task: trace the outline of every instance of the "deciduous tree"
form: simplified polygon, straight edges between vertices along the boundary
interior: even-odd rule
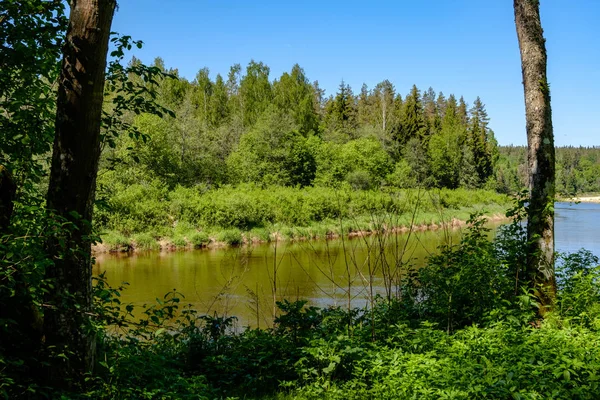
[[[79,0],[71,2],[71,7],[58,89],[56,128],[47,201],[47,205],[58,219],[67,221],[72,227],[68,233],[48,243],[49,255],[53,257],[54,266],[47,269],[46,274],[53,282],[54,286],[48,298],[50,306],[44,315],[44,332],[47,345],[59,351],[68,349],[68,362],[48,370],[53,378],[79,380],[83,372],[90,370],[93,362],[95,342],[93,336],[86,331],[84,322],[91,307],[91,224],[100,149],[100,134],[107,51],[112,20],[116,4],[116,0]]]
[[[540,301],[540,315],[552,305],[556,290],[554,271],[554,212],[553,205],[555,193],[555,153],[549,87],[546,70],[547,66],[547,56],[540,17],[539,0],[514,0],[514,8],[516,28],[520,48],[526,115],[526,126],[528,146],[529,197],[527,231],[529,246],[527,265],[528,277]]]

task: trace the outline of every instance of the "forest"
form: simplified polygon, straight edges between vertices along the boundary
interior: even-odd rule
[[[557,192],[565,197],[599,190],[599,148],[561,148],[554,151],[539,2],[515,0],[515,20],[520,45],[526,41],[544,56],[540,80],[529,81],[523,68],[525,95],[541,97],[542,131],[526,133],[546,138],[540,162],[553,162],[537,178],[525,162],[532,147],[498,146],[482,99],[467,100],[413,87],[403,96],[389,80],[356,93],[342,81],[337,92],[328,96],[297,66],[273,80],[265,63],[232,66],[226,79],[203,68],[191,83],[157,58],[151,66],[129,57],[127,52],[143,43],[111,32],[115,0],[46,1],[42,0],[7,0],[0,9],[0,396],[9,399],[242,399],[364,399],[597,398],[600,391],[600,269],[598,257],[585,249],[572,254],[554,254],[554,235],[546,228],[554,223],[554,168]],[[252,237],[267,241],[275,232],[289,237],[320,238],[353,230],[373,230],[376,239],[369,253],[369,268],[387,268],[389,291],[376,295],[372,269],[366,280],[371,287],[365,306],[317,307],[302,299],[274,299],[274,318],[269,328],[234,330],[235,316],[205,313],[186,304],[185,295],[174,290],[142,307],[120,300],[128,285],[111,287],[103,274],[92,276],[92,246],[102,242],[126,248],[133,242],[153,249],[158,239],[170,235],[175,245],[203,247],[211,239],[238,245]],[[465,219],[467,226],[458,242],[444,244],[419,268],[398,258],[388,264],[381,244],[394,226],[425,226],[439,220],[443,218]],[[506,211],[506,223],[491,240],[483,213]],[[531,61],[521,53],[523,66]],[[533,118],[526,101],[527,119]]]
[[[269,240],[273,237],[323,237],[340,232],[338,219],[362,219],[349,227],[356,231],[370,231],[371,212],[384,213],[401,206],[390,197],[414,197],[415,188],[434,192],[436,199],[422,202],[417,226],[443,222],[435,211],[444,210],[447,220],[468,218],[468,213],[484,207],[489,214],[502,214],[509,198],[500,196],[517,194],[527,187],[526,147],[497,145],[484,104],[478,96],[470,106],[463,98],[413,87],[403,97],[387,79],[370,89],[365,84],[357,94],[342,81],[336,93],[326,96],[317,81],[311,82],[298,64],[277,78],[271,80],[267,64],[251,61],[244,69],[238,64],[231,67],[226,79],[219,73],[212,80],[208,68],[202,68],[192,82],[178,76],[178,69],[166,68],[159,57],[151,66],[159,73],[155,84],[147,85],[132,73],[128,81],[152,92],[157,103],[171,111],[174,115],[126,112],[120,116],[126,130],[106,132],[98,182],[99,196],[107,207],[96,209],[96,222],[103,231],[104,251],[157,248],[159,238],[167,239],[171,247],[201,247],[211,242],[237,243]],[[557,191],[565,197],[600,191],[600,149],[591,148],[557,148]],[[128,63],[134,72],[142,63],[135,58]],[[180,225],[172,230],[173,220]]]
[[[158,57],[152,65],[165,74],[156,87],[156,101],[175,113],[178,117],[141,115],[125,116],[133,127],[148,136],[148,144],[126,138],[107,140],[103,167],[109,171],[115,160],[128,161],[118,165],[119,172],[127,170],[127,176],[157,180],[169,188],[199,186],[209,188],[246,183],[262,186],[275,185],[293,187],[317,186],[335,187],[347,182],[353,189],[371,189],[385,187],[408,188],[484,188],[513,195],[524,188],[526,146],[498,146],[483,102],[478,96],[471,105],[463,98],[436,92],[431,87],[424,91],[414,86],[403,96],[388,79],[369,89],[364,83],[358,94],[342,81],[336,93],[327,96],[316,81],[311,82],[298,64],[276,79],[269,78],[269,66],[252,60],[243,70],[240,64],[232,66],[225,80],[220,73],[211,81],[208,68],[201,68],[192,83],[178,76],[178,69],[166,68]],[[557,148],[557,192],[565,194],[600,192],[600,184],[594,177],[598,171],[598,148]],[[129,66],[141,62],[134,58]]]
[[[298,64],[277,79],[270,81],[268,65],[251,61],[243,72],[240,65],[232,66],[225,81],[220,74],[212,81],[207,68],[201,69],[193,83],[179,77],[176,69],[165,69],[161,59],[156,59],[151,67],[160,72],[160,78],[148,90],[153,92],[157,103],[173,112],[177,116],[125,113],[121,117],[130,131],[106,134],[98,182],[100,196],[109,207],[97,210],[97,223],[109,231],[103,238],[109,249],[128,248],[131,241],[139,248],[153,243],[150,238],[170,236],[175,244],[198,242],[198,236],[239,238],[240,233],[227,235],[227,230],[245,231],[250,240],[269,238],[270,233],[315,225],[309,236],[327,236],[327,223],[337,225],[338,218],[365,217],[374,212],[389,212],[394,206],[393,198],[416,189],[437,189],[437,200],[421,207],[422,212],[436,212],[436,207],[456,209],[448,218],[469,216],[463,210],[476,204],[492,205],[493,211],[503,213],[500,207],[491,204],[507,204],[507,198],[491,193],[476,195],[469,201],[463,190],[495,189],[494,166],[499,154],[483,102],[478,97],[470,109],[462,97],[438,95],[431,88],[422,95],[416,86],[403,98],[389,81],[384,81],[371,90],[364,86],[357,97],[343,81],[337,93],[326,98],[317,81],[311,84]],[[176,233],[168,229],[174,220],[181,224]],[[440,222],[421,216],[419,223]],[[143,85],[133,74],[129,79],[134,84]],[[354,230],[369,229],[368,224],[359,224]],[[134,59],[128,65],[134,69],[140,62]],[[255,228],[273,232],[248,232]]]

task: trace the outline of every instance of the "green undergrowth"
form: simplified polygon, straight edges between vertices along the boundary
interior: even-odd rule
[[[170,192],[149,183],[128,186],[112,193],[108,208],[99,208],[96,215],[103,242],[109,251],[157,248],[159,242],[170,248],[198,248],[213,244],[236,244],[277,240],[325,238],[358,233],[384,232],[403,227],[419,228],[451,224],[457,220],[466,221],[472,212],[482,212],[490,216],[504,214],[509,200],[507,196],[484,190],[443,190],[387,189],[376,191],[364,191],[343,187],[337,189],[317,187],[300,188],[272,187],[263,188],[247,185],[209,190],[179,187]]]
[[[302,300],[277,302],[278,312],[272,328],[235,330],[235,317],[204,314],[186,305],[183,294],[172,292],[136,313],[133,306],[120,303],[120,289],[109,288],[102,276],[96,281],[93,325],[98,337],[98,362],[85,387],[67,392],[37,385],[27,379],[27,370],[16,366],[1,377],[0,392],[8,396],[29,391],[38,398],[173,399],[589,399],[597,399],[600,388],[600,267],[596,256],[584,250],[558,258],[556,269],[558,292],[554,308],[542,320],[537,317],[537,302],[522,279],[526,245],[524,228],[517,213],[514,223],[502,227],[494,240],[490,242],[482,219],[474,217],[460,243],[444,247],[420,269],[406,268],[390,297],[376,296],[368,307],[352,309],[337,307],[317,308]]]

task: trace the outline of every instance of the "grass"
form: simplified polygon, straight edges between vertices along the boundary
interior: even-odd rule
[[[283,187],[259,188],[248,184],[237,187],[226,187],[202,193],[190,188],[180,187],[169,193],[149,188],[124,188],[124,193],[118,193],[112,200],[111,214],[102,215],[98,220],[102,221],[103,239],[110,251],[124,250],[130,247],[138,249],[156,249],[160,240],[166,238],[176,248],[192,247],[201,248],[214,243],[233,245],[245,243],[268,242],[275,237],[285,240],[300,240],[333,237],[359,232],[363,233],[378,232],[412,226],[423,227],[450,224],[454,220],[466,221],[473,212],[480,211],[489,216],[503,214],[510,203],[507,196],[484,190],[391,190],[368,191],[314,187],[300,189]],[[142,195],[136,205],[128,191]],[[140,215],[138,209],[144,210],[148,214]]]
[[[160,246],[156,239],[156,237],[151,234],[147,232],[137,234],[132,237],[132,247],[136,249],[143,250],[156,250],[160,249]]]

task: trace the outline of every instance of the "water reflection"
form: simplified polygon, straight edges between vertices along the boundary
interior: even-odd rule
[[[418,267],[442,244],[459,242],[462,230],[439,230],[384,236],[359,237],[343,240],[271,243],[267,245],[228,249],[212,249],[165,253],[154,252],[132,256],[122,255],[118,256],[110,255],[98,257],[95,274],[105,271],[109,283],[114,286],[127,281],[130,285],[122,294],[122,302],[140,304],[149,303],[175,289],[185,295],[184,303],[190,303],[200,312],[239,316],[239,325],[266,326],[272,322],[274,300],[287,299],[306,299],[318,306],[341,305],[364,306],[372,295],[393,295],[393,286],[409,263]],[[600,216],[600,205],[556,203],[556,246],[558,251],[575,251],[583,247],[600,255],[598,235]]]

